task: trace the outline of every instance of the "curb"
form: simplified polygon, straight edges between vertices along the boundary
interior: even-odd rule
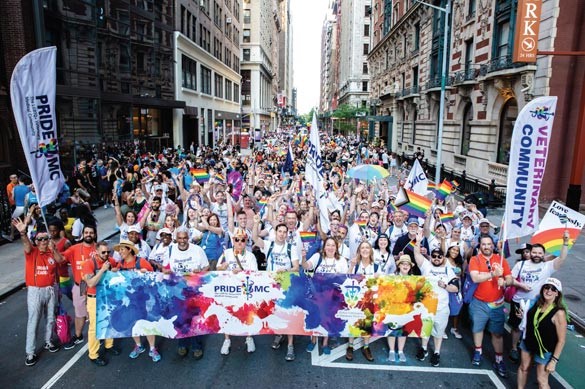
[[[0,295],[0,300],[3,300],[23,289],[26,285],[24,281],[6,292]],[[119,231],[115,231],[115,232],[105,237],[104,240],[108,240],[115,236],[119,234]]]
[[[569,310],[570,323],[569,324],[574,326],[574,331],[578,332],[582,334],[585,334],[585,320]]]

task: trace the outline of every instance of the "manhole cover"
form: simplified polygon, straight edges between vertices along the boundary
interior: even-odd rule
[[[578,296],[571,294],[567,294],[563,297],[566,299],[572,301],[581,301],[581,298]]]

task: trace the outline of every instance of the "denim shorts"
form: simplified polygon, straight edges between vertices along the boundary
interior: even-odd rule
[[[534,352],[533,357],[535,363],[541,365],[545,365],[549,363],[551,359],[552,355],[552,352],[547,352],[545,353],[544,354],[544,358],[541,358],[539,354]],[[527,348],[524,342],[525,341],[522,341],[519,346],[521,350],[527,352],[527,353],[531,353]]]
[[[505,305],[503,304],[496,308],[492,308],[486,303],[475,298],[473,298],[469,307],[469,312],[473,323],[472,328],[472,332],[475,333],[483,332],[486,327],[490,333],[501,335],[504,333],[505,315],[504,309]]]

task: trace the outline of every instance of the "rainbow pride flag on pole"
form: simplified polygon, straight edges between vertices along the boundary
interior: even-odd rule
[[[455,189],[452,183],[446,180],[443,180],[443,181],[436,190],[436,194],[437,198],[444,200],[447,196],[453,193],[454,189]]]
[[[210,177],[209,173],[204,169],[199,169],[191,168],[190,171],[191,176],[196,179],[198,183],[204,183],[208,181],[209,181]]]
[[[455,218],[453,213],[445,213],[440,215],[440,220],[442,224],[453,221]]]
[[[408,212],[412,216],[424,218],[426,211],[430,209],[432,204],[431,200],[414,192],[408,191],[410,190],[405,190],[406,195],[407,194],[409,201],[400,207],[403,210]]]
[[[317,238],[317,234],[316,232],[306,231],[300,231],[300,233],[301,241],[304,243],[314,242]]]

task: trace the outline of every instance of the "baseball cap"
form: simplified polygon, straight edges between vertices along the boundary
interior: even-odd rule
[[[481,224],[490,224],[489,220],[487,218],[484,218],[480,219],[478,224],[481,226]]]
[[[377,202],[373,202],[371,205],[371,207],[376,207],[381,209],[382,207],[379,202],[375,201]]]
[[[413,224],[417,224],[415,225],[419,226],[419,223],[418,218],[414,217],[412,217],[408,219],[407,225]]]
[[[170,229],[168,228],[163,228],[159,230],[159,234],[168,234],[172,235],[172,233]]]
[[[529,249],[527,250],[531,250],[532,247],[533,246],[527,243],[523,243],[515,252],[515,253],[520,255],[522,254],[524,250]]]
[[[555,287],[559,292],[562,292],[562,285],[561,281],[556,278],[550,277],[545,281],[546,282],[542,285],[551,285]]]
[[[472,218],[471,214],[466,212],[467,213],[463,213],[462,218],[462,220],[466,218],[470,218],[468,219],[472,220]]]
[[[154,191],[163,190],[163,189],[162,185],[157,185],[154,187]]]
[[[128,229],[128,233],[132,232],[141,233],[141,228],[136,224],[131,226]]]

